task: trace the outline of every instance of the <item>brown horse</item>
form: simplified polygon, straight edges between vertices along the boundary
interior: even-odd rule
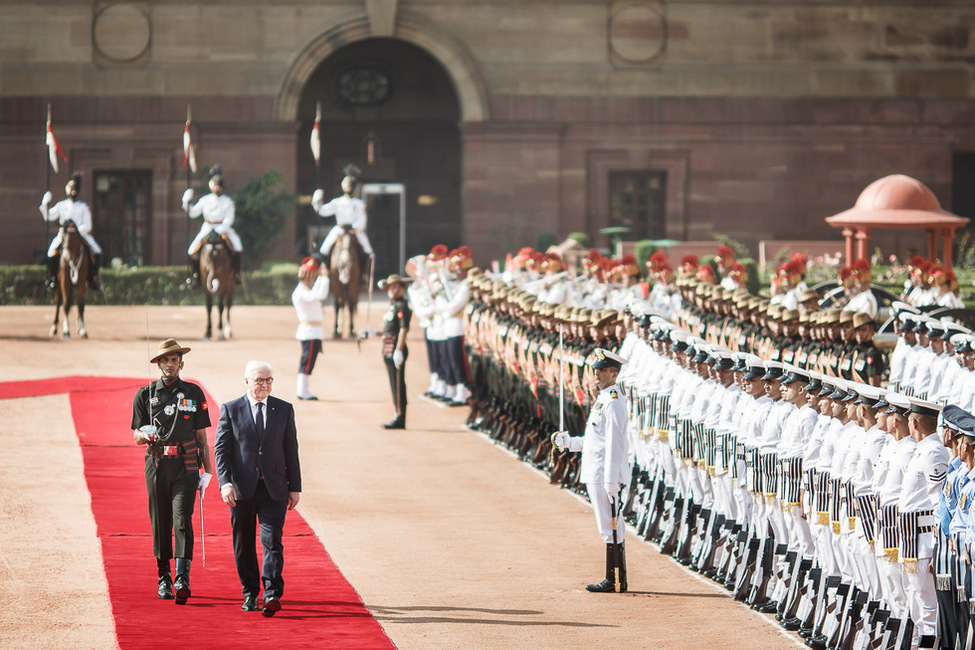
[[[84,322],[85,297],[87,292],[90,257],[88,244],[84,240],[73,221],[68,220],[61,227],[61,250],[55,297],[55,316],[50,331],[52,337],[57,335],[60,312],[63,304],[64,315],[62,333],[62,338],[70,338],[70,332],[68,315],[73,301],[77,304],[77,321],[78,333],[81,338],[88,338]]]
[[[330,263],[330,283],[335,302],[335,324],[333,338],[338,339],[342,337],[339,331],[341,314],[343,309],[348,308],[348,326],[349,338],[355,339],[354,316],[356,311],[361,282],[360,271],[360,262],[362,250],[354,229],[346,226],[332,248]]]
[[[230,311],[235,291],[234,273],[232,259],[232,251],[229,244],[224,237],[212,230],[204,241],[200,252],[199,275],[206,302],[207,326],[203,340],[212,340],[212,319],[213,297],[217,295],[218,319],[218,340],[224,340],[231,337]],[[224,323],[224,313],[226,309],[226,323]]]

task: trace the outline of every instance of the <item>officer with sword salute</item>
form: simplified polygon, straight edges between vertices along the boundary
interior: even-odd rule
[[[135,443],[148,446],[145,457],[145,476],[154,552],[158,571],[158,598],[175,600],[176,604],[185,604],[190,595],[189,576],[194,547],[193,517],[197,488],[202,497],[212,475],[211,457],[205,430],[211,425],[205,394],[198,385],[183,380],[178,376],[183,366],[183,356],[191,350],[181,346],[172,338],[160,343],[150,362],[158,365],[161,378],[137,390],[133,403],[132,427]],[[176,580],[172,579],[170,560],[175,557]],[[202,464],[204,474],[198,473]]]
[[[598,348],[593,352],[589,366],[594,369],[598,394],[588,417],[583,437],[571,436],[565,431],[556,432],[552,437],[553,444],[560,449],[583,453],[579,480],[585,484],[593,507],[598,529],[606,545],[606,575],[604,581],[586,586],[589,592],[627,592],[627,587],[624,542],[625,523],[620,512],[631,475],[629,440],[627,432],[628,412],[623,392],[616,383],[621,367],[627,361],[609,350]]]

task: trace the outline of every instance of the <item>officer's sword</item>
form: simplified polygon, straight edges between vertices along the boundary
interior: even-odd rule
[[[205,566],[206,557],[205,548],[205,539],[204,516],[203,504],[204,502],[204,491],[202,487],[199,491],[200,501],[200,523],[201,545],[201,563],[204,568]]]

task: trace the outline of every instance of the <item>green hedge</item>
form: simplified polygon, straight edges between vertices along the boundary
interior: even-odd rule
[[[171,267],[142,267],[122,269],[105,268],[101,270],[102,292],[88,292],[86,305],[195,305],[204,303],[202,290],[192,290],[186,285],[187,271],[185,266]],[[297,264],[277,263],[259,271],[245,272],[244,287],[239,287],[235,295],[235,304],[257,305],[290,305],[292,293],[297,282]],[[53,305],[53,294],[44,287],[46,271],[41,265],[0,266],[0,305]]]

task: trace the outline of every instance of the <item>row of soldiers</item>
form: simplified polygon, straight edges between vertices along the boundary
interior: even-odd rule
[[[776,616],[787,629],[799,630],[811,647],[935,647],[938,609],[929,564],[934,554],[934,509],[938,507],[951,452],[937,435],[939,406],[933,403],[712,345],[663,319],[645,317],[624,340],[619,353],[630,360],[619,377],[629,399],[635,464],[629,511],[640,535],[661,542],[661,550],[726,585],[739,599]],[[957,630],[945,636],[944,647],[952,647],[968,617],[951,609]],[[955,598],[971,596],[956,589]]]
[[[595,384],[592,370],[585,361],[597,346],[615,351],[623,334],[621,313],[613,310],[553,305],[539,301],[534,294],[483,275],[471,279],[471,298],[465,313],[465,340],[471,377],[471,410],[468,425],[485,432],[517,453],[523,459],[552,472],[552,481],[578,489],[578,456],[554,453],[548,435],[555,430],[582,431],[591,406]]]
[[[540,303],[533,294],[480,274],[471,281],[471,300],[465,315],[465,333],[474,390],[470,423],[516,450],[526,460],[552,470],[552,480],[574,488],[577,469],[568,454],[554,453],[546,435],[554,430],[582,431],[594,386],[585,360],[595,347],[604,347],[630,359],[619,379],[628,395],[632,419],[633,477],[625,514],[642,537],[660,542],[662,550],[732,588],[737,597],[777,616],[787,628],[800,630],[812,647],[934,647],[937,625],[932,622],[932,574],[914,570],[934,545],[919,541],[934,529],[930,496],[945,476],[937,471],[910,474],[915,493],[901,494],[908,484],[908,467],[918,446],[948,452],[936,435],[938,404],[823,373],[820,366],[801,367],[801,355],[764,360],[748,351],[719,344],[721,328],[704,328],[711,341],[638,308],[620,312]],[[967,636],[967,608],[954,607],[954,632],[944,633],[944,648]],[[959,603],[970,595],[963,578],[957,579],[950,595]],[[951,565],[947,558],[935,570]]]
[[[813,290],[800,305],[801,309],[789,309],[743,290],[732,292],[718,285],[709,285],[689,279],[679,282],[683,309],[677,313],[676,321],[684,328],[706,341],[739,352],[746,352],[765,358],[792,364],[803,369],[879,386],[886,372],[886,357],[873,343],[877,325],[868,313],[837,309],[818,310],[818,296]]]
[[[889,388],[943,404],[954,404],[970,410],[975,407],[973,400],[975,393],[975,337],[967,327],[949,320],[940,320],[926,315],[903,303],[894,303],[894,326],[898,337],[896,345],[891,355]]]

